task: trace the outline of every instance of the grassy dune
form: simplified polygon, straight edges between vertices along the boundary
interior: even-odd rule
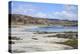
[[[72,39],[64,42],[60,42],[60,44],[68,45],[73,47],[75,49],[79,48],[78,47],[78,40],[76,39]]]

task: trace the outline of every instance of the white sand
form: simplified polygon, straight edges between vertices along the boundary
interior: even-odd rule
[[[32,52],[39,51],[46,51],[59,50],[72,49],[72,47],[67,45],[59,44],[55,42],[63,42],[69,40],[69,39],[62,38],[52,37],[45,37],[51,35],[55,35],[58,33],[46,34],[35,34],[32,32],[23,32],[22,30],[26,29],[29,28],[27,29],[34,27],[32,26],[33,27],[29,26],[31,27],[27,26],[22,26],[24,27],[12,28],[12,36],[18,37],[24,39],[22,40],[12,40],[15,41],[15,44],[12,44],[12,51],[16,50],[17,52],[20,51]],[[32,38],[36,38],[37,40],[32,39]],[[63,34],[62,32],[61,34]]]

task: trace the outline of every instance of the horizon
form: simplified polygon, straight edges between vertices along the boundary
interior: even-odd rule
[[[78,9],[77,11],[78,7],[77,5],[73,5],[59,4],[45,3],[33,2],[29,2],[15,1],[10,1],[12,2],[8,4],[12,7],[9,7],[9,11],[11,11],[11,14],[20,14],[34,17],[46,18],[50,19],[54,19],[67,20],[78,20]],[[10,10],[10,8],[11,8],[11,9]]]

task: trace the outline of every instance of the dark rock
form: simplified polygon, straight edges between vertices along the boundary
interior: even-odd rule
[[[31,39],[38,40],[37,38],[33,38]]]

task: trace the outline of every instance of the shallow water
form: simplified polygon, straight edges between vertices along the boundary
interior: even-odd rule
[[[47,32],[65,32],[70,31],[74,31],[74,32],[78,30],[77,26],[48,26],[46,27],[41,27],[28,29],[25,29],[25,31],[34,31]]]

